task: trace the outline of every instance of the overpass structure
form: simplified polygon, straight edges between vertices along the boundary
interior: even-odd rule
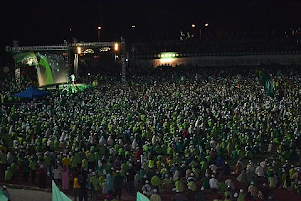
[[[116,43],[119,44],[121,43],[116,42],[91,42],[69,43],[65,42],[64,44],[52,45],[31,46],[19,46],[15,41],[14,46],[10,47],[11,46],[6,46],[5,51],[8,52],[16,52],[35,51],[66,51],[75,50],[75,48],[79,47],[88,48],[92,48],[109,47],[113,47]]]

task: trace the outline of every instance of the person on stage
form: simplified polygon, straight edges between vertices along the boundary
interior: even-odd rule
[[[75,75],[73,74],[69,77],[71,77],[71,80],[72,86],[75,86]]]

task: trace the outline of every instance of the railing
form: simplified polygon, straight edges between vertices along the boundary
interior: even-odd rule
[[[5,51],[9,52],[26,51],[66,51],[68,50],[68,46],[62,45],[52,45],[54,46],[50,45],[52,46],[33,46],[13,47],[6,46]]]

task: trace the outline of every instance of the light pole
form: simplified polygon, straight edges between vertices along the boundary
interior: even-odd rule
[[[202,26],[200,26],[199,29],[199,39],[201,42],[202,36],[201,38],[202,34]],[[209,23],[205,23],[204,26],[206,28],[210,27],[209,26]],[[196,28],[196,26],[197,25],[193,24],[191,26],[192,29]]]
[[[98,42],[100,42],[100,32],[102,27],[100,26],[97,27],[98,37]]]
[[[135,28],[136,30],[136,25],[131,25],[131,33],[132,37],[131,35],[132,42],[135,41],[136,37]]]
[[[192,27],[193,33],[192,32],[193,36],[194,38],[196,34],[195,31],[196,26],[193,22],[193,24],[191,24],[191,29]]]

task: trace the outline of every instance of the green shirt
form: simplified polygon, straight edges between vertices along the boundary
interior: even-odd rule
[[[29,164],[29,168],[32,170],[36,170],[37,163],[36,162],[36,161],[31,160]]]
[[[7,162],[7,156],[3,153],[1,153],[0,156],[0,164],[6,164]]]
[[[11,170],[9,169],[10,170],[6,170],[5,173],[5,180],[8,181],[12,179],[13,174]]]
[[[176,189],[176,191],[181,192],[185,191],[184,190],[184,189],[183,185],[181,181],[176,181],[175,185]]]
[[[156,175],[152,177],[151,180],[151,184],[154,186],[160,186],[161,184],[161,179]]]
[[[52,158],[49,156],[45,156],[44,158],[46,166],[50,166],[51,164]]]
[[[99,187],[98,189],[98,182],[99,182],[97,178],[94,176],[92,176],[90,180],[93,187],[94,191],[98,191]]]

